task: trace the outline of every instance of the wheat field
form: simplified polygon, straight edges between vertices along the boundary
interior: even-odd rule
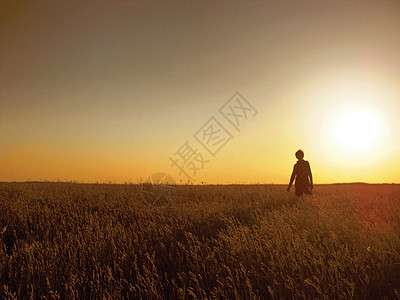
[[[13,299],[217,299],[400,299],[400,186],[359,184],[316,185],[313,195],[299,200],[282,185],[234,185],[176,186],[174,195],[167,207],[155,208],[144,203],[140,184],[94,184],[27,182],[23,183],[0,183],[0,290],[2,298]]]

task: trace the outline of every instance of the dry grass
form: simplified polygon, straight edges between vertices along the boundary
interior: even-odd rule
[[[119,185],[56,183],[0,183],[0,290],[2,298],[47,298],[94,299],[103,298],[160,299],[287,299],[296,298],[313,299],[354,298],[359,299],[400,298],[400,185],[367,185],[361,184],[316,186],[314,196],[299,200],[282,186],[259,185],[239,186],[179,186],[169,208],[154,209],[142,204],[139,185]]]

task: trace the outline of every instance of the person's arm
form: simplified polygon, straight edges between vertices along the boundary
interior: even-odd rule
[[[309,162],[308,165],[309,171],[310,185],[311,189],[313,189],[313,179],[311,170]]]
[[[295,167],[294,165],[293,170],[290,180],[289,185],[287,189],[287,191],[289,191],[292,185],[295,178],[296,173],[295,171]]]

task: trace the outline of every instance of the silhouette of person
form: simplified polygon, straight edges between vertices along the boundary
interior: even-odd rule
[[[289,191],[295,179],[295,193],[297,197],[301,197],[304,194],[311,194],[311,190],[313,189],[313,180],[310,165],[308,161],[304,160],[304,153],[302,150],[298,150],[295,155],[298,160],[294,166],[287,191]]]

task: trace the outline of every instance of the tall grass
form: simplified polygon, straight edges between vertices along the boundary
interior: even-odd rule
[[[282,186],[273,185],[223,186],[178,186],[170,206],[160,209],[152,209],[141,202],[140,185],[52,183],[0,183],[0,290],[2,298],[95,299],[101,298],[162,299],[269,299],[312,298],[325,299],[340,298],[351,299],[400,298],[400,185],[317,185],[314,195],[300,200]]]

